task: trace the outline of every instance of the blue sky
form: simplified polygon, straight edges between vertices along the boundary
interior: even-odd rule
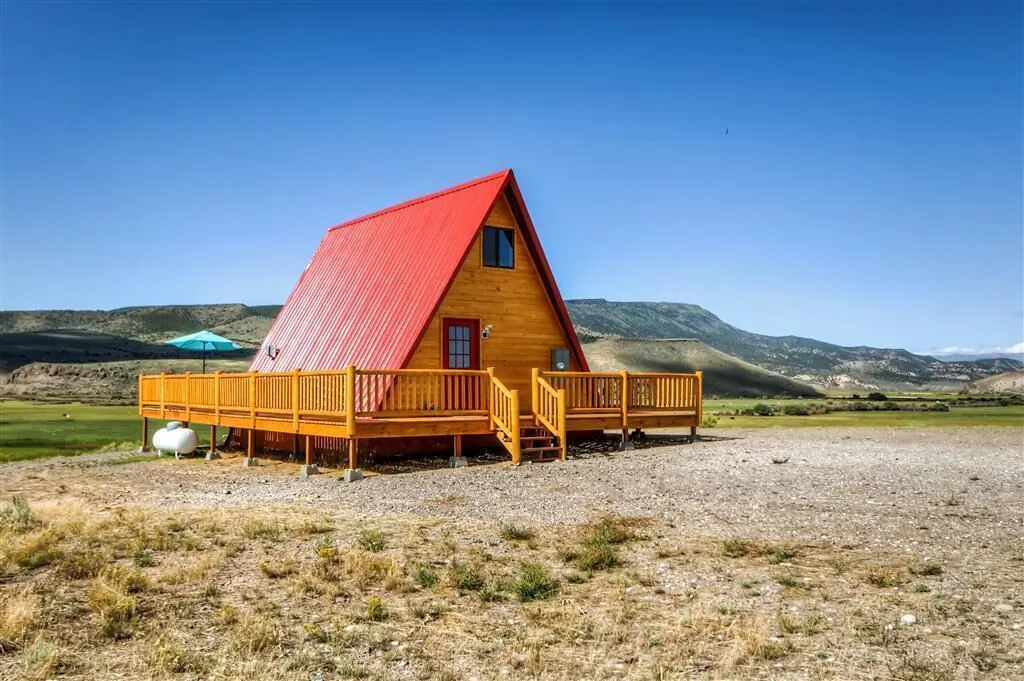
[[[762,333],[805,335],[837,343],[925,348],[1014,345],[1024,339],[1024,229],[1022,225],[1022,15],[1019,3],[610,5],[85,3],[3,4],[2,183],[0,302],[4,309],[103,308],[146,304],[283,301],[328,226],[505,167],[514,167],[564,296],[699,303],[737,326]]]

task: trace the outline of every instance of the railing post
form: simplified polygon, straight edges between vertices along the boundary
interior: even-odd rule
[[[299,433],[299,386],[300,370],[297,368],[293,370],[292,381],[292,399],[293,421],[293,429],[294,433]]]
[[[249,386],[250,430],[255,429],[256,421],[256,372],[254,371],[249,372]],[[252,436],[250,432],[249,442],[251,447]]]
[[[696,371],[697,381],[697,420],[699,426],[702,423],[703,407],[703,371]]]
[[[161,419],[165,418],[166,405],[165,396],[165,372],[160,372],[160,413]]]
[[[622,386],[620,396],[621,401],[622,429],[624,432],[628,432],[629,425],[628,420],[629,405],[630,401],[629,376],[626,370],[621,370]]]
[[[535,417],[535,423],[536,421],[536,417],[539,411],[539,368],[535,367],[531,371],[531,384],[532,388],[531,399],[531,410]]]
[[[488,429],[491,431],[495,431],[494,411],[495,407],[494,392],[494,367],[487,367],[488,380],[487,399],[488,423]]]
[[[355,384],[355,365],[349,365],[346,367],[345,388],[346,423],[347,437],[353,439],[356,428],[356,407]]]
[[[185,401],[186,423],[191,423],[191,372],[187,371],[185,374]]]
[[[510,426],[513,447],[512,452],[513,464],[519,465],[521,457],[520,436],[519,392],[518,389],[510,390],[512,400],[510,419],[512,422]]]
[[[217,370],[214,374],[214,393],[215,421],[219,426],[220,418],[220,379],[221,371]]]
[[[559,434],[561,450],[560,454],[562,460],[566,460],[567,456],[567,437],[566,390],[563,388],[557,391],[558,396],[557,419],[557,426],[559,430]]]
[[[143,410],[143,373],[138,374],[137,387],[138,414],[142,416]]]

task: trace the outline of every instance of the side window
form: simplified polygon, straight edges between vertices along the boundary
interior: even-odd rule
[[[515,231],[509,228],[505,228],[485,226],[483,232],[483,266],[513,269],[515,264]]]

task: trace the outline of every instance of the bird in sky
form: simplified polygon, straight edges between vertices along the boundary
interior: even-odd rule
[[[729,128],[726,128],[724,132],[724,134],[726,137],[729,133]]]

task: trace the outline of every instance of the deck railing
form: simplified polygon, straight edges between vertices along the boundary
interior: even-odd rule
[[[513,459],[513,463],[519,463],[521,451],[520,440],[520,426],[519,395],[518,390],[509,390],[498,378],[493,375],[493,370],[489,370],[491,384],[490,417],[495,428],[506,436],[507,442],[503,441],[503,445],[508,449]]]
[[[544,378],[540,376],[538,369],[533,369],[533,392],[532,399],[534,416],[536,420],[554,434],[559,440],[561,458],[565,459],[567,455],[567,426],[566,422],[567,412],[567,394],[565,389],[556,389]]]
[[[487,418],[487,430],[497,433],[517,463],[521,453],[519,392],[507,388],[494,374],[494,370],[363,370],[350,366],[341,371],[299,371],[268,373],[163,374],[139,376],[139,415],[180,418],[219,425],[295,433],[326,432],[335,437],[356,438],[361,422],[372,437],[387,437],[381,423],[452,417]],[[674,417],[684,417],[687,424],[702,422],[702,374],[547,372],[533,370],[531,406],[535,421],[557,436],[564,452],[570,418],[575,430],[609,427],[615,422],[624,429],[657,423],[671,424]]]
[[[630,413],[663,413],[696,412],[698,424],[702,417],[702,391],[703,375],[700,371],[690,374],[654,373],[634,373],[624,371],[616,373],[562,372],[539,372],[538,380],[547,380],[553,388],[565,390],[565,407],[568,415],[603,415],[618,412],[622,413],[624,428]]]

